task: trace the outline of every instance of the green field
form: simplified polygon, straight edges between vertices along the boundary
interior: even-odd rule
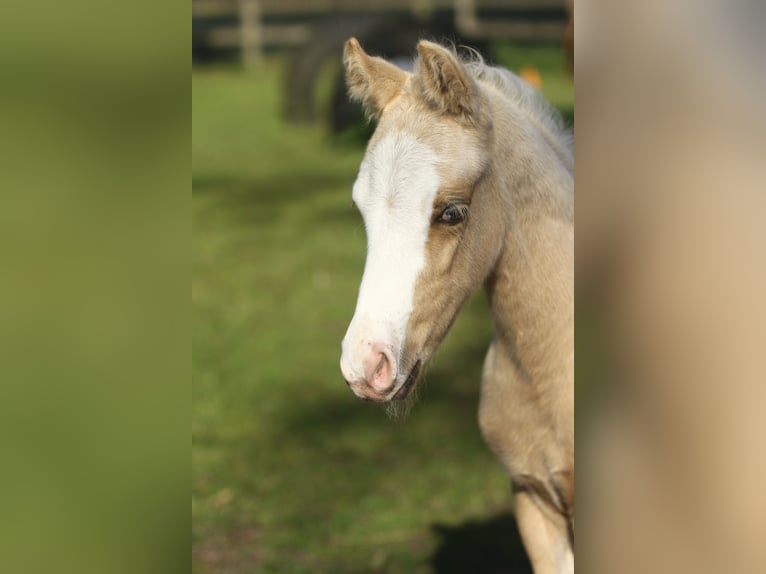
[[[483,356],[491,336],[491,322],[481,293],[466,308],[428,371],[419,402],[405,421],[389,421],[380,407],[357,400],[342,381],[338,366],[341,340],[353,311],[365,253],[364,228],[350,201],[351,186],[364,149],[330,138],[321,126],[290,126],[280,120],[280,63],[272,60],[251,76],[233,69],[196,71],[193,75],[193,263],[192,560],[194,573],[212,573],[511,572],[528,570],[512,520],[509,482],[483,443],[476,424],[479,379]],[[561,53],[555,48],[505,48],[498,52],[498,59],[511,66],[536,65],[542,73],[544,92],[571,117],[573,97],[572,81],[562,74]]]

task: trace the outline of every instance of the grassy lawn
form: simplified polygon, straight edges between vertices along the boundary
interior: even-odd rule
[[[429,370],[418,405],[404,422],[389,421],[380,407],[356,400],[342,381],[339,369],[340,342],[353,311],[365,253],[364,229],[349,197],[363,149],[333,143],[320,126],[286,126],[280,119],[280,66],[270,61],[253,77],[231,69],[193,73],[193,372],[192,467],[193,571],[199,573],[511,572],[527,570],[511,515],[510,483],[481,440],[476,421],[479,376],[484,353],[491,336],[491,322],[481,293],[465,309]],[[538,65],[551,100],[571,113],[573,84],[561,74],[561,56],[556,48],[501,49],[498,59],[511,65]]]

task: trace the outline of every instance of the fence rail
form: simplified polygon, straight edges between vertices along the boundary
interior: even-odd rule
[[[386,17],[395,14],[406,14],[418,20],[426,21],[435,14],[448,14],[453,20],[455,28],[463,37],[482,40],[505,39],[523,41],[561,41],[565,26],[565,0],[291,0],[192,0],[193,43],[211,50],[239,50],[245,64],[257,62],[265,48],[293,48],[303,46],[310,42],[318,21],[321,17],[359,15]]]

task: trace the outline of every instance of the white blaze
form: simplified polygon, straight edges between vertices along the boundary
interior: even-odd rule
[[[348,380],[358,380],[364,377],[362,362],[366,351],[372,343],[383,343],[389,350],[399,366],[408,320],[412,310],[415,282],[425,262],[425,250],[434,199],[439,185],[436,169],[437,157],[431,149],[408,134],[395,133],[386,136],[368,152],[363,161],[353,189],[353,198],[363,217],[366,229],[368,250],[355,313],[342,344],[341,368]]]

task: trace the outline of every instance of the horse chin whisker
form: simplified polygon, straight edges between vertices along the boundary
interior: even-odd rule
[[[399,387],[390,399],[395,401],[404,399],[409,393],[412,388],[417,382],[419,375],[420,375],[421,361],[418,359],[409,371],[409,373],[406,379]]]
[[[414,387],[405,398],[397,400],[390,400],[385,403],[385,413],[388,418],[395,421],[402,421],[406,420],[417,401],[419,392],[419,384]]]
[[[422,379],[421,372],[422,362],[418,359],[411,369],[407,379],[396,392],[392,398],[386,402],[386,414],[391,420],[401,421],[406,419],[414,406],[417,402]]]

